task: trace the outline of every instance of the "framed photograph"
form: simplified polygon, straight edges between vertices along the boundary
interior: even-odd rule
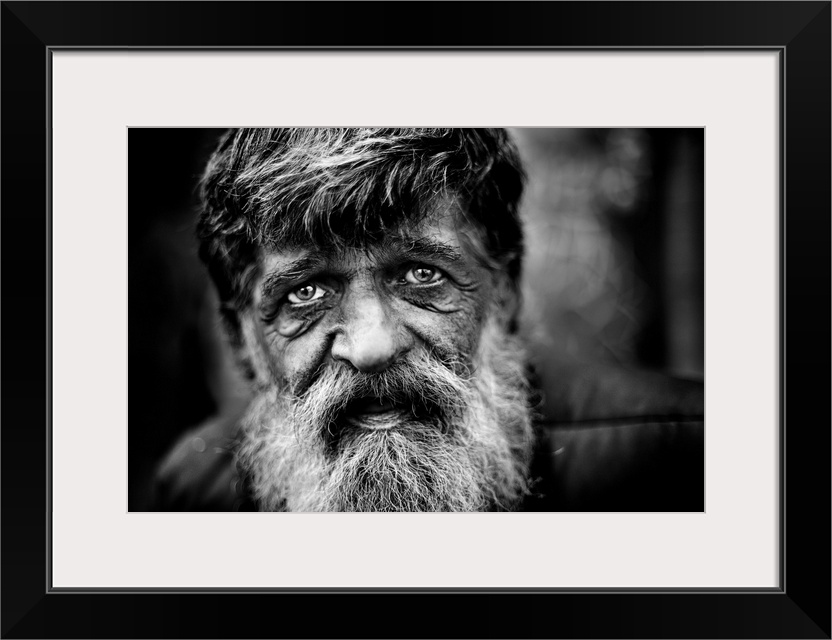
[[[461,128],[309,127],[223,129],[133,127],[128,130],[128,425],[143,425],[128,430],[128,511],[133,512],[325,511],[704,512],[704,127],[576,128],[561,127]],[[240,184],[218,189],[246,202],[267,183],[281,191],[282,183],[228,172],[237,153],[254,160],[249,144],[267,153],[260,169],[276,177],[275,167],[299,164],[282,193],[288,195],[311,178],[323,187],[309,192],[310,209],[293,205],[283,212],[282,196],[269,196],[262,224],[251,217],[252,226],[275,232],[305,210],[328,227],[299,238],[309,258],[330,260],[323,280],[304,272],[306,301],[291,291],[267,292],[277,314],[266,314],[265,333],[306,354],[305,341],[326,347],[307,362],[327,373],[300,393],[276,389],[278,397],[306,417],[293,419],[279,406],[256,418],[261,393],[252,390],[254,376],[271,388],[270,376],[243,365],[259,347],[237,341],[226,311],[238,305],[224,289],[221,262],[198,259],[229,243],[206,227],[211,213],[229,221],[247,207],[230,203],[214,210],[204,169]],[[435,191],[478,192],[490,205],[468,204],[472,231],[488,210],[499,211],[485,225],[495,242],[480,243],[502,269],[459,269],[438,254],[385,259],[376,271],[398,270],[394,288],[376,280],[369,298],[362,294],[351,316],[351,294],[361,289],[346,264],[354,258],[342,243],[374,245],[372,225],[386,224],[387,255],[397,226],[431,227],[436,204],[412,205],[400,197],[392,207],[377,195],[398,174]],[[438,393],[444,370],[416,364],[433,347],[414,322],[418,317],[462,360],[469,351],[463,341],[451,341],[443,318],[452,298],[454,328],[463,319],[478,327],[463,304],[463,293],[505,313],[510,309],[487,286],[471,287],[490,270],[514,290],[510,325],[482,331],[472,379],[450,371],[455,388]],[[279,466],[312,462],[294,444],[248,459],[244,452],[259,447],[260,435],[291,431],[310,435],[310,452],[329,446],[331,470],[311,464],[319,480],[311,486],[299,476],[272,477]],[[397,483],[399,464],[356,465],[392,475],[367,485],[362,474],[341,478],[341,465],[355,458],[400,451],[404,445],[418,464],[411,483]],[[504,442],[525,442],[472,484],[475,451],[494,461]],[[484,164],[494,162],[482,187],[464,186],[478,172],[465,170],[446,180],[435,168]],[[423,426],[433,433],[438,422],[449,441],[436,441],[446,466],[415,436]],[[468,259],[468,247],[455,231],[444,238],[445,248]],[[383,384],[386,394],[369,413],[366,384]],[[436,234],[407,228],[408,244],[436,243]],[[479,445],[457,448],[452,432],[479,438]],[[437,380],[433,395],[407,380]],[[422,260],[423,284],[410,272],[413,257]],[[386,320],[382,326],[364,323],[373,308]],[[346,202],[375,192],[376,205]],[[294,324],[299,311],[313,312],[312,323]],[[483,394],[476,385],[488,378],[500,380]],[[261,269],[264,284],[277,277],[265,263]],[[347,200],[321,205],[333,190]],[[460,415],[449,415],[443,406],[467,406]],[[310,152],[329,158],[304,165]],[[390,192],[420,193],[401,183]],[[275,244],[274,259],[291,253]],[[284,359],[271,348],[264,361]],[[331,325],[337,335],[327,350]]]
[[[830,2],[260,3],[3,3],[4,425],[2,431],[2,636],[7,637],[107,637],[418,636],[443,635],[526,637],[830,637]],[[419,611],[403,630],[365,620],[356,607]],[[317,435],[289,458],[261,434],[304,434]],[[608,362],[695,379],[689,386],[658,375],[608,375]],[[529,363],[510,347],[515,330],[532,346]],[[524,280],[519,280],[521,232],[504,220],[516,211],[522,220]],[[325,615],[280,615],[319,607]],[[316,513],[312,511],[401,511],[405,513]]]

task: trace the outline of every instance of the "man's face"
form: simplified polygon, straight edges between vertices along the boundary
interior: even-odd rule
[[[498,306],[500,278],[483,265],[476,240],[461,227],[454,203],[446,203],[416,227],[361,249],[322,250],[311,246],[264,252],[250,310],[241,317],[245,344],[255,372],[259,393],[249,412],[240,458],[249,473],[260,508],[300,510],[473,510],[485,508],[510,508],[522,492],[530,438],[519,352],[505,331]]]

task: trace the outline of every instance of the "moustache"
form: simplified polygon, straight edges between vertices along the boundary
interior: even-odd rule
[[[301,393],[293,393],[292,408],[294,425],[303,425],[310,435],[322,438],[331,447],[336,447],[341,434],[350,424],[351,415],[390,411],[403,423],[410,422],[432,423],[437,429],[448,431],[456,418],[469,406],[471,389],[470,384],[470,371],[458,363],[422,351],[410,354],[379,373],[362,373],[344,363],[331,362],[319,368]]]

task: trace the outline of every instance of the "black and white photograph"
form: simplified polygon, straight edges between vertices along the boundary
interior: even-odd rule
[[[831,0],[716,2],[98,2],[2,1],[3,385],[0,636],[6,638],[434,637],[611,638],[831,638],[830,574],[830,84]],[[384,613],[406,609],[406,623],[390,625]]]
[[[704,128],[280,128],[220,129],[135,127],[128,130],[128,462],[130,511],[447,512],[513,511],[700,512],[705,510],[704,333]]]

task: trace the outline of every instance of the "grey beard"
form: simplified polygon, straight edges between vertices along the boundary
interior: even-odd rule
[[[243,420],[243,435],[237,455],[260,511],[403,511],[407,512],[513,510],[528,492],[527,478],[533,440],[523,353],[517,340],[489,320],[485,327],[471,371],[452,363],[443,363],[426,353],[416,354],[387,374],[363,375],[335,363],[299,395],[275,387],[258,395]],[[335,417],[352,396],[367,391],[381,397],[418,395],[435,410],[433,417],[412,418],[387,431],[337,427]]]

